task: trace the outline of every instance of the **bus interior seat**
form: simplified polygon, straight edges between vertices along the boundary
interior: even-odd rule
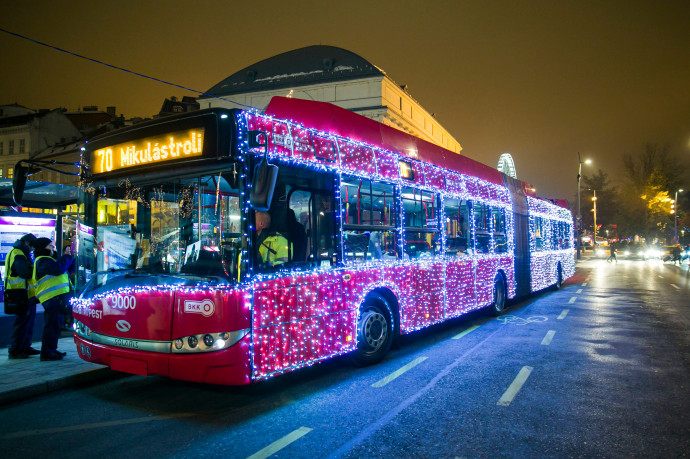
[[[350,232],[346,234],[345,243],[345,251],[348,258],[358,260],[367,260],[367,253],[369,249],[370,236],[370,232],[358,233]]]

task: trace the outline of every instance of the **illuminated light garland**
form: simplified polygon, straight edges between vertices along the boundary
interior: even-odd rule
[[[544,200],[528,196],[527,200],[529,209],[530,241],[530,249],[531,255],[530,259],[531,287],[532,291],[540,290],[555,284],[558,276],[557,269],[560,262],[562,270],[562,278],[566,279],[575,274],[575,262],[574,239],[572,215],[569,210],[555,205]],[[553,222],[559,222],[568,225],[567,234],[567,240],[568,248],[560,249],[553,248],[554,233]],[[542,220],[542,231],[541,238],[543,246],[539,251],[536,246],[536,235],[537,231],[536,224],[538,218]]]
[[[340,302],[351,307],[345,312],[326,313],[335,307],[331,298],[324,302],[324,309],[306,319],[303,311],[311,307],[313,296],[306,295],[302,287],[275,287],[270,282],[285,282],[289,285],[302,285],[299,277],[305,275],[327,276],[334,272],[329,268],[304,271],[287,270],[255,275],[254,303],[253,378],[261,379],[315,363],[331,356],[354,350],[358,309],[367,294],[377,288],[386,288],[394,292],[399,301],[400,333],[409,333],[487,305],[493,301],[493,279],[498,270],[505,274],[509,297],[516,295],[512,256],[514,250],[512,204],[508,189],[484,180],[415,161],[405,156],[363,143],[320,132],[297,124],[249,113],[247,117],[247,129],[264,131],[267,135],[267,153],[270,159],[280,164],[305,166],[317,171],[335,172],[342,182],[342,174],[404,187],[414,185],[400,178],[397,163],[403,158],[412,164],[416,172],[415,188],[436,194],[444,176],[442,196],[473,201],[504,209],[507,252],[500,254],[477,254],[464,258],[431,256],[428,260],[371,260],[364,262],[345,261],[337,275],[349,274],[358,280],[351,282],[355,297],[344,285]],[[336,162],[318,159],[314,148],[308,146],[306,133],[330,139],[337,155]],[[456,282],[461,301],[453,301],[453,289],[444,294],[450,272],[461,276]],[[321,321],[326,330],[314,330],[311,320],[325,317],[331,320],[340,317],[335,323]],[[403,200],[396,192],[397,218],[404,218]],[[405,238],[405,225],[398,223],[398,246],[402,248]],[[437,228],[443,229],[445,217],[441,206],[436,214]],[[347,331],[333,341],[333,326],[347,327]],[[338,227],[342,228],[344,207],[336,215]],[[475,220],[473,213],[469,216],[470,231],[475,235]],[[445,230],[440,230],[441,248],[445,250]],[[463,266],[469,263],[472,270],[453,270],[453,266]],[[344,232],[340,231],[340,248],[344,247]],[[336,200],[340,202],[340,188],[335,186]],[[311,340],[306,350],[303,343],[308,336]],[[403,290],[392,288],[396,286],[412,286]],[[496,247],[491,231],[491,248]],[[295,349],[287,343],[296,344]]]

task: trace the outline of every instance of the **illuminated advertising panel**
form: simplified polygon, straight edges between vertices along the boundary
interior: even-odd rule
[[[116,171],[138,166],[158,164],[177,159],[203,156],[203,146],[204,128],[193,129],[170,132],[162,135],[148,137],[114,145],[95,150],[92,154],[92,174],[98,174]]]

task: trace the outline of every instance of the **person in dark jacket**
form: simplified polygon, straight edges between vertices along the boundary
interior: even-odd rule
[[[33,273],[33,265],[30,255],[33,250],[30,244],[37,239],[33,234],[26,234],[14,243],[6,259],[6,274],[5,290],[23,290],[27,297],[25,310],[15,315],[11,340],[8,352],[8,359],[25,359],[40,352],[30,346],[35,322],[37,301],[33,295],[30,285]]]
[[[33,275],[37,300],[43,305],[45,312],[44,316],[45,324],[42,337],[41,360],[46,361],[61,360],[66,354],[57,350],[60,328],[60,315],[67,305],[70,295],[69,275],[74,271],[74,259],[69,252],[55,260],[55,246],[50,238],[38,238],[33,244],[35,257]]]

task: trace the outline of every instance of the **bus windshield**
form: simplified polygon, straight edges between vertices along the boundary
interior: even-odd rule
[[[79,287],[88,290],[99,289],[107,282],[110,289],[114,279],[126,275],[130,278],[139,275],[172,275],[173,283],[194,283],[199,277],[208,278],[222,277],[227,282],[237,282],[241,275],[241,253],[247,242],[243,238],[239,188],[232,185],[232,174],[220,174],[181,179],[173,179],[149,185],[138,185],[127,179],[121,180],[117,186],[99,190],[86,198],[84,223],[79,227]],[[132,284],[140,285],[143,280],[137,279]]]

